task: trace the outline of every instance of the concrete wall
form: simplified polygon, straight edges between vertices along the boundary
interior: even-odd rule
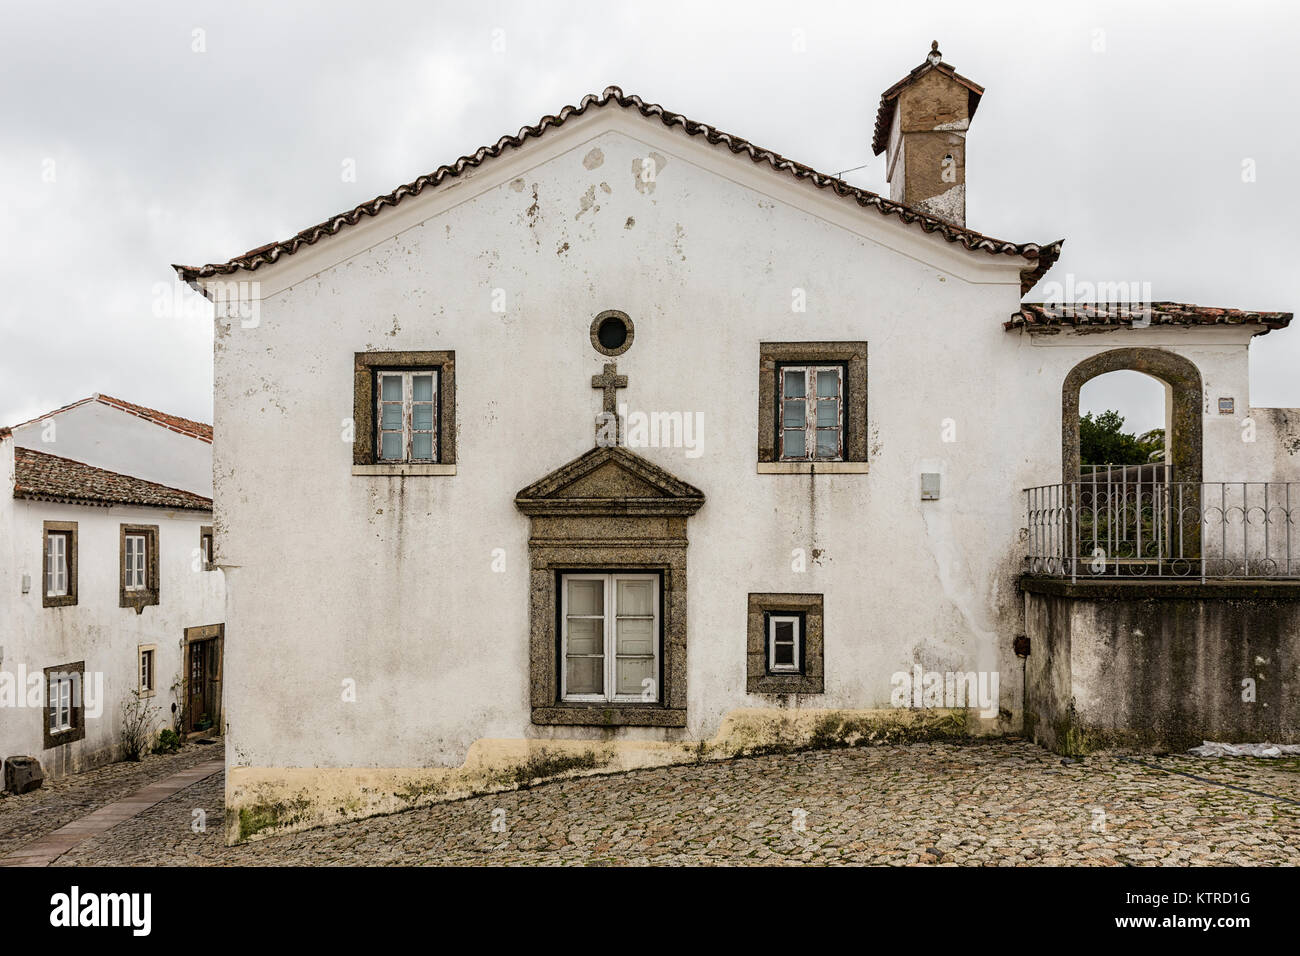
[[[122,707],[131,691],[138,687],[138,646],[156,644],[156,694],[152,701],[160,710],[158,726],[171,724],[172,683],[181,676],[184,629],[224,622],[225,591],[222,572],[195,570],[200,525],[211,524],[211,515],[137,507],[100,508],[20,500],[12,498],[12,441],[0,441],[9,482],[0,495],[0,680],[18,681],[23,693],[0,706],[0,758],[27,754],[40,760],[47,776],[54,777],[118,757]],[[23,675],[41,675],[45,667],[84,661],[87,684],[98,679],[104,690],[100,715],[87,714],[85,739],[45,750],[43,730],[49,714],[43,709],[22,705],[26,692]],[[159,525],[159,604],[137,611],[119,607],[119,526],[125,522]],[[43,521],[77,521],[78,539],[78,604],[67,607],[42,607]],[[31,577],[30,591],[23,595],[21,584],[24,574]]]
[[[212,496],[211,444],[176,432],[122,410],[93,400],[15,429],[13,433],[16,445],[55,455],[208,497]]]
[[[478,741],[597,741],[627,748],[712,738],[734,712],[890,708],[892,674],[911,670],[1000,672],[1002,716],[987,727],[1018,728],[1023,690],[1011,643],[1023,626],[1018,591],[1025,486],[1061,480],[1060,384],[1078,360],[1103,348],[1149,343],[1189,355],[1209,382],[1227,382],[1247,407],[1246,337],[1238,331],[1165,329],[1042,340],[1002,331],[1019,301],[1019,261],[960,248],[659,125],[609,110],[575,120],[519,151],[236,281],[256,282],[256,321],[218,321],[215,365],[217,554],[228,575],[229,804],[250,801],[239,781],[258,780],[260,799],[353,800],[355,792],[312,789],[325,769],[459,767]],[[588,343],[591,318],[603,309],[625,310],[636,324],[635,344],[617,363],[631,384],[619,397],[632,410],[704,413],[702,448],[635,448],[708,497],[689,524],[688,723],[687,729],[542,727],[529,723],[528,520],[512,504],[516,491],[590,449],[601,396],[589,384],[607,360]],[[870,473],[817,476],[756,473],[758,349],[761,341],[867,340]],[[356,350],[456,350],[458,453],[454,477],[364,477],[351,474],[352,361]],[[748,592],[819,592],[825,595],[825,694],[788,699],[745,693]],[[1207,428],[1207,477],[1215,473],[1227,431]],[[920,473],[941,473],[941,499],[920,501]]]
[[[1155,582],[1070,582],[1025,580],[1026,631],[1032,646],[1026,665],[1026,724],[1039,742],[1068,754],[1114,745],[1180,751],[1204,741],[1297,743],[1300,739],[1300,582],[1159,583]]]

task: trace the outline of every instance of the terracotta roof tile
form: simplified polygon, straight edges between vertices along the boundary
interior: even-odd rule
[[[692,136],[703,136],[710,144],[726,146],[731,152],[826,189],[887,216],[892,216],[969,250],[1032,259],[1032,264],[1021,271],[1022,294],[1032,287],[1059,257],[1063,240],[1047,243],[1016,243],[1000,240],[954,225],[818,171],[732,135],[674,113],[610,85],[600,95],[586,95],[577,107],[567,106],[560,111],[499,140],[396,189],[303,230],[288,239],[258,247],[228,261],[200,266],[173,265],[182,279],[194,286],[198,279],[231,274],[241,269],[252,271],[300,250],[403,201],[516,148],[590,109],[615,105],[672,127],[679,127]]]
[[[15,449],[15,498],[107,506],[115,504],[143,505],[185,510],[212,510],[212,500],[197,494],[99,468],[58,456],[20,447]]]
[[[1272,329],[1285,328],[1291,321],[1292,313],[1251,311],[1171,302],[1154,302],[1146,305],[1127,303],[1095,303],[1063,304],[1022,303],[1021,308],[1003,325],[1007,331],[1019,329],[1040,333],[1055,333],[1066,327],[1088,330],[1104,331],[1120,327],[1234,325],[1261,325],[1263,335]]]

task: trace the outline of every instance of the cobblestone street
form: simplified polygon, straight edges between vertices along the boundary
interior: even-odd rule
[[[1300,864],[1300,760],[1095,755],[1072,763],[1024,741],[967,744],[933,744],[845,749],[759,757],[565,781],[268,839],[230,849],[221,842],[222,774],[214,774],[67,852],[53,865],[438,865],[617,865],[624,864],[1219,865]],[[193,832],[196,809],[206,810],[207,832]]]
[[[138,762],[125,761],[104,765],[82,773],[70,774],[56,780],[48,780],[38,789],[19,796],[0,792],[0,858],[106,805],[131,794],[165,776],[191,767],[222,753],[224,744],[221,737],[213,737],[211,745],[189,744],[178,753],[162,755],[147,754]]]

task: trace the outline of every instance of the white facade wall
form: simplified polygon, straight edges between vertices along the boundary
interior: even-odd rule
[[[176,432],[121,409],[93,400],[13,429],[14,441],[19,446],[77,461],[208,497],[212,497],[211,445],[197,438]]]
[[[44,668],[84,661],[88,687],[98,673],[103,690],[101,714],[93,716],[88,705],[84,739],[45,750],[43,731],[48,715],[44,707],[0,706],[0,758],[25,754],[39,759],[47,777],[56,777],[118,757],[123,704],[138,685],[138,646],[156,644],[156,693],[152,703],[160,709],[156,727],[171,726],[172,684],[181,677],[184,629],[224,622],[225,586],[220,570],[204,571],[196,561],[201,526],[212,524],[211,513],[128,506],[93,507],[13,499],[13,441],[2,440],[3,470],[9,479],[0,498],[0,675],[13,682],[23,675],[42,675]],[[136,609],[119,607],[120,524],[156,524],[159,529],[159,605]],[[78,602],[68,607],[42,607],[44,521],[76,521],[78,534]],[[23,575],[30,575],[30,590],[22,594]]]
[[[1022,673],[1010,645],[1022,628],[1016,591],[1025,487],[1061,480],[1061,381],[1077,361],[1115,345],[1153,344],[1191,357],[1216,395],[1221,387],[1248,408],[1245,335],[1168,329],[1038,340],[1002,331],[1020,301],[1019,260],[960,248],[655,124],[608,111],[571,121],[534,144],[253,274],[263,297],[255,327],[217,321],[215,463],[219,558],[229,583],[226,708],[235,767],[426,767],[459,765],[480,738],[676,739],[682,731],[532,726],[529,712],[528,521],[512,503],[516,491],[590,449],[601,395],[589,383],[607,361],[587,341],[591,318],[604,309],[623,309],[635,321],[635,343],[617,362],[629,410],[704,412],[702,454],[672,447],[633,449],[704,492],[708,501],[688,525],[688,739],[706,738],[738,707],[887,708],[895,671],[1000,671],[1002,726],[1018,726]],[[870,473],[852,475],[773,475],[756,473],[759,342],[867,340]],[[354,477],[345,424],[351,419],[354,351],[455,349],[458,422],[457,474],[449,477]],[[796,700],[745,693],[746,594],[784,590],[825,594],[825,693]],[[1226,423],[1206,421],[1206,479],[1235,470]],[[942,474],[941,499],[920,501],[920,473]],[[655,183],[640,180],[644,158],[658,155]],[[808,552],[807,572],[792,571],[793,549]],[[807,312],[791,311],[795,289],[806,293]],[[343,700],[344,681],[356,681],[356,702]],[[494,290],[503,290],[506,311],[492,312]],[[494,548],[505,553],[505,571],[493,572]],[[942,440],[947,418],[956,426],[956,442]]]

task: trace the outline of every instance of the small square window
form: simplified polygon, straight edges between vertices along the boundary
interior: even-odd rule
[[[803,623],[803,616],[799,614],[788,614],[768,613],[768,654],[767,667],[770,674],[800,674],[802,670],[802,656],[801,651]]]
[[[747,692],[753,694],[820,694],[824,692],[824,624],[823,595],[815,593],[750,593],[747,604]]]

